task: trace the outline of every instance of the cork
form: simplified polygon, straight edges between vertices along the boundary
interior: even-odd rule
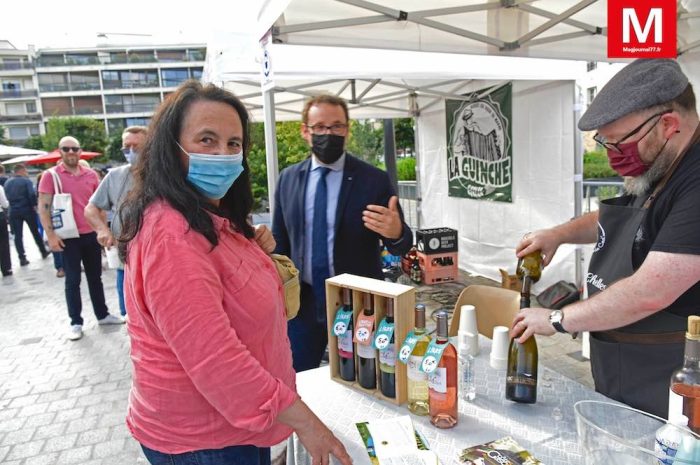
[[[343,304],[346,306],[352,306],[352,291],[348,288],[343,288],[342,291],[342,296]]]
[[[687,339],[700,340],[700,316],[692,315],[688,317],[688,330],[686,336]]]
[[[418,328],[425,328],[425,306],[422,304],[418,304],[415,308],[415,327]]]

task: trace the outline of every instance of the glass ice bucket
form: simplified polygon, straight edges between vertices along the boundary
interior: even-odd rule
[[[676,458],[655,452],[655,441],[657,430],[667,424],[666,420],[636,409],[616,403],[590,400],[578,401],[574,406],[579,445],[586,465],[688,465],[692,464],[700,465],[700,460],[680,457]],[[699,436],[689,433],[694,435],[696,440],[700,440]],[[695,446],[700,447],[700,442]]]

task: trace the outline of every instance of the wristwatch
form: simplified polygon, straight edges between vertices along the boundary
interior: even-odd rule
[[[558,332],[563,333],[567,333],[566,329],[564,328],[562,324],[564,316],[562,310],[552,310],[549,316],[549,320],[552,325],[556,330]]]

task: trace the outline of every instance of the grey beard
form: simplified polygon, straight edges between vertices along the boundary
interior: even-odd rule
[[[624,188],[627,193],[636,196],[640,196],[648,192],[652,186],[664,176],[674,159],[671,148],[665,147],[653,163],[647,172],[637,177],[624,177]]]

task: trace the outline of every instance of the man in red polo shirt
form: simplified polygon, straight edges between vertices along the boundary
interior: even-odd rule
[[[125,323],[122,318],[109,314],[105,301],[103,285],[101,279],[101,250],[94,232],[85,218],[83,210],[100,182],[94,170],[82,168],[78,163],[82,152],[79,141],[73,137],[67,136],[59,141],[62,162],[54,169],[60,179],[63,192],[71,194],[72,206],[79,237],[72,239],[62,239],[54,232],[51,217],[51,213],[54,190],[54,180],[51,172],[43,176],[39,185],[39,206],[41,223],[45,229],[51,251],[63,251],[65,278],[65,293],[69,316],[71,320],[71,327],[68,338],[72,340],[81,339],[83,320],[81,316],[82,304],[80,292],[81,270],[81,262],[83,263],[94,312],[100,325]]]

